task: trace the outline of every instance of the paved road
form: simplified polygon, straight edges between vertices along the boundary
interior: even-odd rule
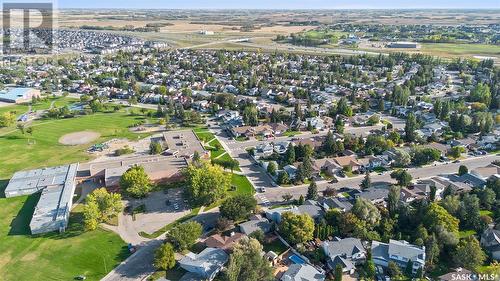
[[[469,170],[480,167],[483,167],[495,160],[500,160],[500,156],[494,155],[489,155],[485,156],[469,158],[461,161],[460,163],[452,163],[446,164],[440,163],[435,166],[432,165],[418,168],[407,169],[414,179],[422,179],[442,175],[456,173],[460,165],[468,166]],[[307,193],[307,185],[286,188],[277,188],[267,189],[267,191],[260,196],[257,196],[259,203],[263,203],[262,200],[259,200],[262,195],[271,203],[283,202],[282,196],[287,193],[292,195],[295,199]],[[338,183],[329,183],[326,181],[318,182],[318,190],[320,191],[324,190],[328,187],[340,188],[343,187],[358,188],[364,177],[363,175],[351,178],[341,178]],[[382,175],[372,173],[371,177],[372,183],[393,183],[394,181],[390,177],[390,172],[387,172]]]

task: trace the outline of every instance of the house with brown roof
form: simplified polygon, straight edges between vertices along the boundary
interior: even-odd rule
[[[205,240],[205,245],[209,248],[215,248],[222,249],[228,251],[230,251],[234,245],[236,243],[244,237],[247,236],[241,233],[236,233],[232,232],[229,236],[224,236],[220,234],[215,234],[209,237]]]
[[[332,159],[337,163],[337,164],[343,168],[346,167],[350,167],[351,171],[355,171],[359,170],[362,166],[356,159],[357,158],[353,155],[349,155],[351,156],[346,156],[336,157]]]

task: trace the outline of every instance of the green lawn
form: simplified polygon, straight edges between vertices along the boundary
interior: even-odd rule
[[[272,251],[279,255],[284,252],[288,249],[279,239],[276,239],[270,243],[264,243],[263,246],[263,251],[265,252]]]
[[[471,44],[449,43],[423,43],[421,50],[422,52],[431,53],[435,55],[450,55],[454,56],[471,55],[496,56],[500,55],[500,49],[497,45],[477,44]]]
[[[123,138],[136,139],[145,135],[141,134],[136,134],[129,131],[128,127],[139,122],[145,118],[142,116],[133,116],[129,115],[124,112],[116,112],[114,113],[103,113],[66,119],[48,120],[35,121],[33,124],[34,131],[32,137],[28,135],[22,135],[19,131],[15,130],[0,137],[0,163],[4,164],[0,170],[0,179],[9,177],[13,172],[23,169],[35,168],[45,166],[57,165],[74,162],[83,162],[91,159],[93,157],[85,152],[91,144],[80,145],[76,146],[66,146],[58,143],[59,138],[65,134],[78,131],[91,130],[101,133],[101,137],[93,143],[102,142],[114,138]],[[36,142],[29,145],[29,141]]]
[[[241,194],[248,194],[253,195],[255,192],[255,190],[246,176],[242,175],[232,174],[231,183],[231,185],[236,187],[236,190],[232,190],[228,191],[228,194],[226,198],[236,195]],[[209,210],[214,208],[220,205],[224,200],[224,199],[215,202],[210,205],[205,207],[205,210]]]
[[[208,129],[204,128],[196,128],[198,129],[193,129],[193,132],[197,135],[200,140],[204,142],[208,142],[213,139],[215,138],[214,134],[209,131]]]
[[[297,136],[295,135],[299,135],[302,133],[298,131],[287,131],[283,133],[283,136],[292,137]]]
[[[126,245],[117,234],[101,229],[90,232],[83,232],[82,225],[82,213],[77,210],[71,213],[70,224],[66,232],[62,234],[52,233],[34,237],[29,234],[29,224],[34,208],[40,195],[32,195],[7,199],[0,197],[0,280],[28,281],[35,280],[73,280],[75,276],[83,274],[90,280],[99,280],[103,277],[129,255]]]
[[[475,230],[464,230],[459,232],[459,238],[465,238],[470,236],[475,235],[477,234]]]

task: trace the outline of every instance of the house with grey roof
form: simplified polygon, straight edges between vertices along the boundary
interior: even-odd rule
[[[399,241],[390,239],[389,243],[385,243],[377,241],[372,241],[371,251],[374,263],[383,267],[387,267],[389,262],[393,262],[403,269],[405,269],[409,261],[413,262],[412,271],[415,275],[419,268],[423,268],[425,265],[426,254],[425,253],[425,246],[419,246],[411,244],[408,242],[403,240]]]
[[[197,280],[213,280],[218,273],[223,267],[228,260],[228,254],[224,250],[215,248],[207,248],[198,254],[189,253],[183,258],[179,262],[180,266],[184,269],[190,273],[196,275],[199,279]]]
[[[30,224],[31,234],[37,234],[55,231],[64,232],[68,224],[69,216],[72,205],[73,196],[75,189],[75,179],[77,172],[78,164],[67,165],[26,171],[16,172],[10,180],[5,190],[5,196],[9,198],[17,196],[28,195],[41,191],[40,197],[34,211]]]
[[[271,231],[272,227],[272,225],[269,221],[268,219],[264,218],[259,215],[252,218],[249,221],[239,224],[240,232],[245,233],[243,234],[249,235],[256,231],[260,229],[263,233],[267,233]]]
[[[334,197],[332,198],[325,198],[321,200],[321,205],[325,211],[327,211],[331,209],[338,209],[343,212],[346,212],[351,210],[353,206],[353,204],[346,198],[342,198]]]
[[[385,201],[388,196],[389,192],[390,191],[386,188],[377,188],[373,187],[365,190],[359,193],[354,194],[355,199],[356,198],[363,198],[373,203],[374,204],[385,204]]]
[[[362,244],[361,240],[356,238],[347,238],[343,239],[338,239],[334,241],[324,241],[321,246],[325,254],[328,258],[327,264],[330,269],[334,270],[339,263],[342,268],[344,273],[352,274],[355,270],[355,266],[359,264],[365,260],[366,256],[366,251]]]
[[[483,247],[491,254],[492,258],[496,260],[500,260],[500,230],[498,230],[493,228],[489,228],[485,230],[481,236],[480,242]]]
[[[317,201],[312,200],[308,200],[304,202],[304,204],[297,207],[300,214],[307,214],[315,220],[317,221],[324,217],[324,212],[323,210],[319,205]]]
[[[325,280],[325,274],[319,271],[314,267],[308,264],[291,264],[288,269],[282,276],[280,280],[283,281],[321,281]]]

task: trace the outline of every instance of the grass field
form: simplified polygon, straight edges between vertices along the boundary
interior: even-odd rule
[[[236,187],[236,189],[234,190],[228,191],[228,195],[225,197],[228,198],[236,195],[243,194],[247,194],[252,195],[256,192],[255,191],[252,185],[246,176],[242,175],[234,174],[232,174],[231,183],[231,185]],[[205,210],[209,210],[214,208],[220,205],[224,200],[224,199],[215,202],[208,206],[206,206]]]
[[[423,43],[421,50],[423,52],[430,53],[434,55],[454,56],[469,55],[496,56],[500,56],[500,49],[497,45],[475,44],[464,44],[442,43]]]
[[[144,136],[130,132],[128,127],[144,119],[142,116],[133,116],[129,115],[124,112],[118,112],[114,113],[103,113],[67,119],[49,120],[37,121],[33,123],[34,132],[32,137],[28,135],[22,135],[19,131],[14,130],[10,133],[0,136],[0,163],[5,163],[0,171],[0,178],[6,178],[16,171],[23,169],[34,168],[88,160],[92,157],[84,151],[91,145],[66,146],[59,144],[58,140],[62,135],[73,132],[88,130],[96,131],[102,135],[96,142],[101,142],[113,138],[120,138],[125,137],[131,139],[135,139]],[[35,142],[34,144],[29,144],[28,141]]]
[[[90,280],[99,280],[104,276],[114,267],[128,256],[127,246],[117,234],[101,229],[90,232],[83,232],[81,220],[83,215],[78,208],[71,214],[69,227],[65,233],[61,234],[54,233],[33,237],[29,235],[29,224],[34,207],[40,195],[32,195],[8,199],[0,198],[0,280],[30,281],[35,280],[73,280],[75,276],[83,274]]]

